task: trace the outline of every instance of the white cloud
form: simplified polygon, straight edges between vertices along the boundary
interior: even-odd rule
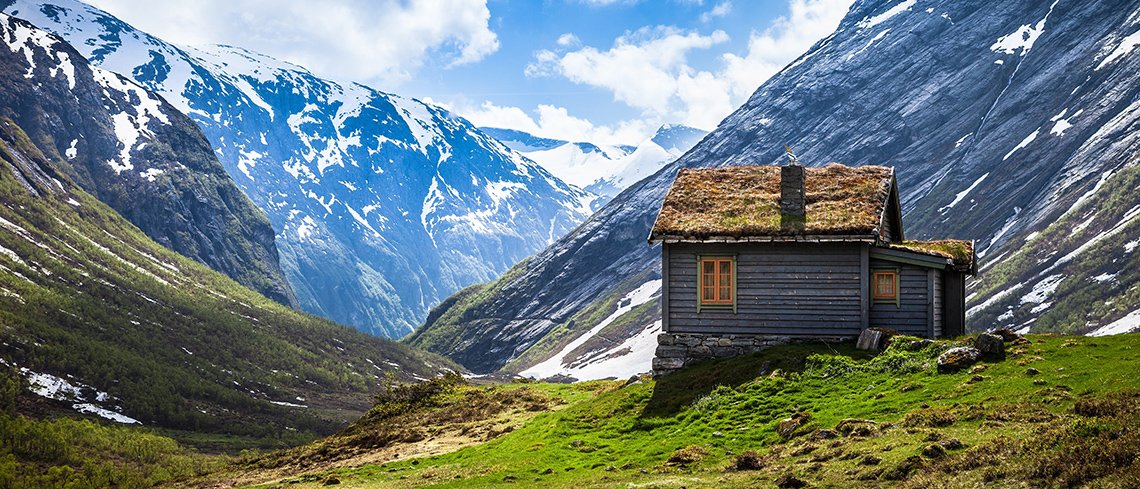
[[[727,0],[720,3],[707,12],[701,14],[700,19],[701,23],[707,23],[716,18],[727,16],[732,10],[732,2]]]
[[[758,86],[808,49],[816,42],[833,32],[852,4],[852,0],[790,0],[790,16],[777,18],[770,27],[761,33],[753,32],[750,37],[748,51],[743,57],[728,52],[723,57],[726,64],[723,74],[727,80],[734,100],[745,100]]]
[[[560,46],[564,47],[580,45],[580,41],[578,37],[572,33],[565,33],[558,37],[556,43]]]
[[[479,107],[459,106],[454,110],[477,126],[484,127],[494,127],[520,130],[537,136],[572,141],[586,141],[598,144],[637,144],[654,131],[663,122],[652,118],[621,121],[614,125],[596,125],[586,119],[571,115],[566,108],[545,104],[537,106],[532,115],[520,108],[508,106],[499,106],[486,100]]]
[[[617,38],[610,49],[603,51],[591,46],[565,52],[543,50],[536,53],[534,61],[524,71],[529,76],[561,76],[575,83],[609,90],[615,100],[641,110],[648,118],[682,123],[709,130],[748,98],[758,86],[836,28],[854,0],[790,0],[788,16],[778,18],[764,31],[751,33],[747,52],[742,55],[731,53],[721,54],[722,65],[716,72],[696,70],[689,65],[687,57],[693,50],[708,50],[729,40],[727,34],[718,30],[706,35],[667,26],[640,29]],[[731,9],[731,3],[723,2],[707,13],[723,10],[725,16]]]
[[[330,0],[315,4],[311,2],[264,0],[198,0],[191,2],[164,2],[159,7],[151,0],[88,0],[92,4],[166,40],[182,45],[232,44],[298,64],[322,75],[381,83],[387,85],[405,81],[429,59],[439,59],[442,66],[454,66],[478,61],[499,49],[499,38],[489,27],[490,13],[484,0],[423,0],[419,1],[385,0]]]
[[[606,88],[611,91],[615,99],[633,107],[649,112],[658,112],[676,96],[681,77],[693,73],[687,62],[687,55],[692,50],[709,48],[728,40],[727,34],[719,30],[705,36],[694,32],[683,32],[676,28],[660,26],[655,28],[643,28],[619,37],[608,51],[601,51],[589,46],[559,55],[549,50],[537,52],[535,61],[525,69],[528,76],[561,75],[576,83]]]

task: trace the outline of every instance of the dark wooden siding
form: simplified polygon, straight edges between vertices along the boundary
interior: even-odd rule
[[[944,299],[945,295],[943,289],[942,271],[935,271],[933,277],[934,277],[933,284],[934,295],[933,300],[933,309],[934,337],[938,338],[943,336]]]
[[[668,244],[668,317],[669,331],[675,333],[756,334],[798,336],[856,336],[860,333],[862,293],[861,244],[754,243],[746,244]],[[701,254],[735,254],[737,258],[737,311],[704,309],[697,313],[697,257]]]
[[[931,310],[929,274],[930,268],[872,258],[870,264],[872,269],[895,269],[899,270],[900,286],[900,299],[898,303],[873,302],[871,306],[870,325],[895,329],[905,334],[926,337],[930,336],[930,316]]]

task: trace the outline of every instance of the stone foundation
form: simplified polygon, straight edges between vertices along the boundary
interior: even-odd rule
[[[773,346],[803,342],[834,342],[851,341],[849,337],[800,337],[732,334],[724,335],[673,333],[660,333],[658,337],[658,346],[652,363],[653,375],[657,377],[668,374],[697,362],[715,358],[725,358],[758,352]]]

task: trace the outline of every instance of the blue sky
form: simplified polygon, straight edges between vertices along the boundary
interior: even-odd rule
[[[766,79],[834,29],[853,0],[534,0],[327,0],[320,2],[257,0],[202,0],[164,4],[163,9],[152,9],[151,0],[90,0],[95,5],[152,34],[181,45],[233,44],[299,64],[318,74],[339,81],[357,81],[383,90],[439,103],[479,124],[521,129],[546,137],[607,143],[637,143],[663,123],[683,123],[709,130],[739,105]]]

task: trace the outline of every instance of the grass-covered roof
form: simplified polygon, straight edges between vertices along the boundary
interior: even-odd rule
[[[680,171],[666,197],[651,234],[651,239],[705,239],[717,237],[741,238],[788,236],[846,236],[873,237],[877,234],[893,183],[893,169],[881,166],[850,167],[833,163],[823,168],[805,168],[805,217],[802,225],[787,225],[780,212],[780,166],[740,166],[717,168],[684,169]]]
[[[976,273],[976,255],[972,241],[946,239],[948,240],[922,241],[906,241],[889,244],[891,248],[916,252],[931,255],[945,257],[950,259],[952,268],[958,271],[970,273]]]

